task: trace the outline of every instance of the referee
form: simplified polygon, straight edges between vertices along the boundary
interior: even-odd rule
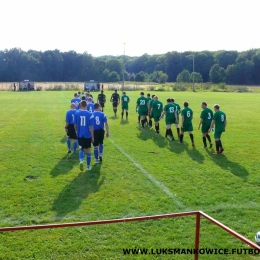
[[[98,94],[97,103],[99,103],[101,108],[101,111],[104,112],[104,110],[106,99],[106,95],[105,95],[103,90],[102,89],[100,94]]]

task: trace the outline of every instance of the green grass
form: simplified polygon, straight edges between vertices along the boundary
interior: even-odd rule
[[[164,103],[168,96],[173,96],[180,105],[187,100],[194,112],[193,124],[196,148],[192,148],[188,135],[184,135],[184,146],[164,139],[165,128],[164,121],[160,122],[161,136],[155,136],[153,131],[148,130],[140,131],[135,110],[135,103],[139,92],[129,92],[130,100],[129,122],[113,117],[112,105],[108,103],[105,108],[109,122],[111,137],[105,140],[104,162],[98,166],[93,166],[90,172],[80,172],[79,167],[78,156],[68,155],[65,141],[64,118],[74,92],[34,92],[26,93],[1,92],[0,149],[0,189],[1,207],[0,211],[1,227],[10,226],[83,221],[151,215],[193,210],[201,210],[215,218],[253,241],[255,233],[260,230],[259,223],[259,157],[260,151],[258,137],[260,121],[259,94],[246,93],[184,93],[155,92]],[[123,256],[122,248],[194,248],[195,217],[184,217],[174,219],[71,228],[23,231],[0,233],[0,259],[193,259],[192,255],[181,255],[177,257],[172,255]],[[212,154],[214,150],[202,148],[201,134],[198,128],[201,101],[207,101],[210,107],[219,102],[222,110],[226,112],[228,122],[227,129],[222,138],[225,154],[216,157]],[[216,248],[249,248],[219,228],[202,219],[201,228],[201,247]],[[204,255],[199,259],[254,259],[254,256],[244,255]],[[172,196],[167,195],[164,186],[171,192]],[[153,177],[157,183],[150,180],[148,176]],[[112,92],[105,92],[109,98]],[[134,165],[139,164],[144,171]],[[173,132],[176,138],[176,131],[173,127]]]

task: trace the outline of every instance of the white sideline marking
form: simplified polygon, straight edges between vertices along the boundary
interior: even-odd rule
[[[113,145],[126,157],[144,174],[147,178],[157,186],[166,194],[173,199],[173,200],[177,206],[181,209],[189,210],[188,209],[172,192],[163,184],[163,183],[159,181],[152,175],[148,172],[139,164],[128,154],[119,146],[110,138],[108,138]]]

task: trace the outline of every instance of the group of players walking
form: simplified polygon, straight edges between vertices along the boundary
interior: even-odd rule
[[[67,135],[67,139],[68,153],[71,153],[71,140],[74,139],[73,149],[73,153],[76,154],[77,148],[79,144],[80,151],[79,149],[80,170],[83,172],[85,152],[86,154],[86,160],[87,170],[91,170],[91,143],[94,147],[94,153],[95,163],[98,163],[103,160],[103,149],[104,147],[103,142],[106,128],[106,137],[109,137],[109,129],[106,115],[103,112],[102,113],[105,101],[102,103],[94,103],[92,95],[89,92],[85,95],[79,93],[75,93],[70,105],[70,110],[67,111],[66,116],[65,123],[66,121],[65,130]]]
[[[193,112],[191,108],[189,108],[189,103],[185,101],[183,104],[183,109],[180,108],[179,104],[177,104],[173,98],[168,98],[166,101],[167,105],[163,106],[163,102],[159,101],[158,96],[147,94],[147,97],[144,96],[144,92],[141,92],[136,104],[136,111],[139,113],[138,122],[142,121],[141,122],[141,129],[144,129],[146,123],[148,125],[152,128],[152,119],[154,119],[156,136],[159,134],[159,122],[165,115],[166,130],[165,135],[166,139],[169,136],[172,141],[175,140],[173,134],[171,127],[174,123],[176,128],[177,134],[179,140],[179,144],[183,144],[184,133],[188,132],[192,145],[195,146],[193,132],[193,126],[192,122],[193,116]],[[218,104],[214,105],[214,115],[212,110],[208,108],[206,102],[202,102],[201,107],[203,109],[200,116],[200,121],[198,127],[202,131],[203,148],[207,148],[207,141],[208,139],[210,149],[213,147],[211,139],[209,133],[214,130],[214,135],[216,148],[216,152],[213,154],[221,154],[224,150],[221,140],[221,135],[225,130],[227,122],[225,112],[220,111],[220,107]],[[150,117],[148,122],[147,117]]]
[[[106,98],[103,89],[97,98],[97,103],[94,104],[93,97],[88,91],[85,96],[79,92],[74,94],[74,98],[71,101],[70,109],[66,114],[66,123],[65,130],[67,134],[67,139],[68,153],[71,153],[71,140],[74,139],[73,148],[74,155],[79,144],[79,149],[80,170],[83,170],[85,153],[86,153],[87,169],[90,170],[91,157],[91,143],[94,147],[94,153],[95,163],[102,161],[104,147],[103,142],[106,128],[106,136],[109,137],[109,129],[106,115],[103,113],[106,101]],[[189,107],[189,103],[185,101],[182,109],[173,98],[167,98],[165,106],[159,99],[158,96],[149,94],[145,97],[144,92],[141,92],[139,97],[136,102],[136,112],[138,112],[138,122],[143,130],[146,125],[153,129],[152,119],[154,120],[156,136],[160,133],[160,126],[159,121],[165,117],[166,130],[165,137],[173,141],[175,140],[171,127],[173,125],[175,125],[179,144],[183,144],[184,133],[188,132],[192,145],[195,146],[193,132],[193,110]],[[207,148],[207,140],[211,149],[213,145],[209,133],[214,130],[214,136],[216,148],[215,154],[221,154],[224,150],[221,140],[221,135],[225,130],[227,122],[225,113],[221,110],[218,104],[214,105],[214,115],[212,110],[208,108],[206,102],[202,102],[201,106],[202,110],[198,127],[202,133],[203,148]],[[121,101],[121,117],[123,120],[124,112],[128,121],[128,106],[130,99],[124,91],[121,97],[115,90],[110,99],[112,103],[114,115],[117,116],[117,108]]]

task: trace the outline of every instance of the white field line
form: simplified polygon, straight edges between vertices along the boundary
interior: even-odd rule
[[[108,138],[113,145],[127,158],[134,164],[136,168],[137,168],[153,183],[158,187],[166,194],[171,198],[172,198],[175,203],[180,209],[184,210],[188,210],[187,206],[182,203],[164,184],[156,179],[155,177],[148,172],[139,164],[128,154],[118,145],[110,138]]]

